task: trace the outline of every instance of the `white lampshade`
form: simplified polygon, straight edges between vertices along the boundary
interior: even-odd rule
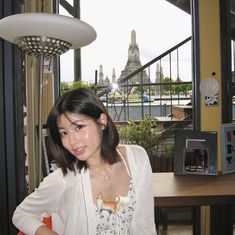
[[[208,78],[207,78],[201,81],[200,86],[200,90],[202,94],[203,95],[208,97],[212,97],[216,95],[217,94],[218,94],[219,89],[219,85],[217,80],[215,78],[211,77],[210,77]]]
[[[11,15],[0,20],[0,37],[12,43],[18,44],[17,43],[16,39],[28,36],[44,36],[50,38],[58,39],[66,42],[71,44],[71,48],[75,48],[74,49],[83,47],[89,44],[96,39],[96,33],[94,29],[88,24],[76,18],[74,18],[57,14],[43,13],[21,13],[19,14]]]

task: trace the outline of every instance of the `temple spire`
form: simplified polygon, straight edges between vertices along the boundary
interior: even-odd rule
[[[136,34],[135,30],[132,30],[131,35],[131,45],[134,46],[136,45]]]
[[[98,85],[103,85],[104,81],[103,67],[101,64],[99,67],[99,76]]]
[[[131,41],[129,45],[128,52],[128,57],[126,65],[124,69],[124,70],[121,71],[121,74],[118,80],[126,76],[141,67],[141,64],[139,54],[139,50],[138,45],[136,39],[136,32],[137,31],[133,30],[131,32]],[[143,74],[137,74],[136,76],[132,77],[130,82],[133,83],[141,83],[141,80],[147,83],[149,79],[148,78],[146,71],[143,71]]]
[[[112,74],[112,83],[115,83],[116,82],[116,78],[115,69],[113,67]]]

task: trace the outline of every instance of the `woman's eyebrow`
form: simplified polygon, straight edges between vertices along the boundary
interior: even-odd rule
[[[68,119],[70,124],[69,127],[69,128],[73,126],[77,126],[78,124],[83,122],[84,121],[88,119],[89,118],[84,118],[86,119],[82,119],[72,120]],[[58,129],[61,130],[66,130],[68,129],[62,126],[58,126]]]
[[[66,130],[66,128],[58,126],[58,130]]]
[[[70,122],[69,127],[65,128],[67,127],[59,126],[58,124],[58,129],[61,130],[66,130],[72,126],[77,125],[76,121],[72,122],[73,121],[69,120],[69,124]]]
[[[78,119],[74,120],[68,119],[69,120],[71,124],[77,125],[79,122],[83,122],[92,118],[84,118],[82,119]]]
[[[84,121],[84,119],[78,119],[70,122],[72,123],[73,124],[74,124]]]

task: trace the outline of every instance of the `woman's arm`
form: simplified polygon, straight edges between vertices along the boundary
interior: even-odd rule
[[[59,235],[57,233],[51,230],[51,229],[44,225],[41,226],[36,230],[35,235]]]
[[[45,178],[34,192],[25,198],[21,204],[17,207],[13,215],[12,221],[15,226],[21,231],[25,233],[34,235],[39,227],[43,227],[42,229],[50,229],[48,228],[44,228],[43,224],[42,219],[44,217],[48,217],[59,208],[60,202],[63,197],[64,188],[65,188],[64,184],[63,175],[60,168]]]

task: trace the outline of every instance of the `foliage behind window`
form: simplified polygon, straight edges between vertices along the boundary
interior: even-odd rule
[[[61,95],[65,94],[68,91],[73,89],[80,88],[80,87],[85,88],[94,89],[95,87],[95,85],[93,84],[88,83],[84,81],[76,81],[71,83],[65,82],[61,82],[60,91],[61,89]]]
[[[120,138],[121,143],[126,144],[137,144],[143,147],[147,152],[150,157],[154,156],[159,140],[158,133],[156,127],[154,127],[154,123],[153,123],[151,118],[149,115],[145,115],[145,117],[138,123],[132,122],[134,121],[129,121],[127,125],[123,126],[117,126],[119,132]]]

